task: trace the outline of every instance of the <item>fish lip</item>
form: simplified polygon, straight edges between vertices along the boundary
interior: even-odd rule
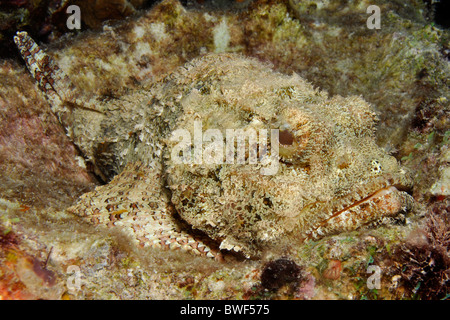
[[[369,203],[370,200],[379,198],[384,195],[388,192],[401,196],[402,193],[407,194],[407,197],[412,198],[410,194],[412,187],[402,184],[385,184],[380,187],[370,192],[365,196],[361,199],[353,202],[345,206],[341,209],[332,211],[328,216],[328,217],[311,226],[306,233],[306,239],[316,239],[324,237],[328,235],[336,234],[341,232],[335,230],[331,232],[325,232],[325,234],[321,234],[321,230],[322,228],[330,225],[329,221],[337,217],[346,212],[350,212],[352,214],[351,210],[354,208],[358,208],[361,205],[365,203]],[[363,221],[362,225],[375,221],[378,217],[374,217],[374,218]],[[398,210],[394,213],[388,213],[381,216],[392,216],[397,214],[401,212],[401,210]],[[411,210],[410,203],[404,205],[407,210]],[[348,231],[350,230],[342,230],[342,232]],[[353,229],[356,229],[360,226],[358,226]]]

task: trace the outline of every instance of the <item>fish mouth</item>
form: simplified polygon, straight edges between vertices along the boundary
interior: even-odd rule
[[[342,232],[355,230],[361,226],[380,219],[384,217],[392,217],[397,215],[402,212],[408,212],[413,208],[414,202],[412,196],[407,193],[408,187],[401,185],[388,185],[373,191],[363,198],[332,212],[326,217],[313,225],[305,233],[307,239],[318,239],[325,236]]]

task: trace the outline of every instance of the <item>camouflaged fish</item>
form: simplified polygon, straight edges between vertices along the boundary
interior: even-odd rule
[[[286,245],[300,245],[305,239],[318,238],[355,229],[374,221],[411,210],[413,198],[404,191],[412,187],[408,173],[400,167],[395,158],[376,145],[374,137],[374,123],[377,117],[361,97],[329,97],[296,74],[286,75],[272,71],[270,67],[256,60],[236,54],[211,54],[195,59],[152,86],[150,90],[137,90],[119,98],[82,100],[77,88],[44,51],[24,32],[18,32],[15,39],[30,72],[38,82],[68,135],[101,177],[108,183],[82,196],[70,211],[93,223],[120,228],[140,245],[171,249],[180,249],[219,259],[225,250],[240,252],[249,257],[256,257]]]

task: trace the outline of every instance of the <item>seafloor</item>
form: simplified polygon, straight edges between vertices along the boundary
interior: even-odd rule
[[[165,0],[155,4],[151,1],[81,1],[72,1],[82,8],[82,30],[67,31],[64,27],[64,10],[71,1],[52,1],[52,8],[42,8],[39,1],[10,1],[0,6],[2,55],[0,68],[0,298],[5,299],[445,299],[449,298],[450,256],[450,213],[449,26],[437,19],[440,9],[434,1],[408,0],[321,0],[187,1]],[[99,181],[81,161],[79,152],[70,141],[12,45],[11,36],[16,30],[27,30],[35,38],[48,43],[48,50],[84,93],[113,97],[121,96],[130,89],[148,86],[192,58],[210,52],[237,52],[271,63],[274,69],[288,74],[295,72],[331,95],[360,95],[371,104],[379,119],[376,132],[377,142],[413,173],[414,187],[410,191],[417,204],[412,212],[388,223],[305,243],[295,255],[275,260],[232,259],[222,263],[178,252],[139,249],[130,245],[129,239],[115,229],[96,228],[63,211],[82,194],[99,185]],[[381,13],[381,29],[368,29],[368,5],[378,5]],[[380,284],[370,286],[370,266],[380,267]]]

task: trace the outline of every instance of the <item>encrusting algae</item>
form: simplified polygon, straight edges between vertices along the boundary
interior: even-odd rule
[[[256,257],[272,247],[297,245],[307,238],[319,238],[326,235],[352,230],[375,220],[411,210],[413,200],[404,190],[411,188],[411,180],[395,159],[375,144],[373,130],[375,115],[365,101],[357,97],[328,97],[295,74],[288,76],[277,73],[256,60],[233,54],[212,54],[193,60],[147,90],[138,90],[116,99],[83,101],[69,79],[26,33],[19,31],[15,40],[30,70],[51,102],[53,111],[66,129],[68,135],[106,181],[112,179],[108,184],[82,196],[79,202],[69,210],[96,224],[119,227],[131,235],[139,245],[188,250],[195,253],[221,259],[220,252],[211,248],[200,238],[195,236],[195,229],[219,244],[219,248],[241,252],[248,257]],[[248,136],[249,151],[234,150],[240,142],[223,142],[223,137],[229,138],[229,130],[237,130],[236,141],[244,134]],[[190,141],[192,131],[194,137],[193,162]],[[259,143],[257,147],[256,137],[250,135],[259,131]],[[274,133],[269,144],[266,137],[268,132]],[[240,156],[243,161],[235,163],[234,158]],[[180,146],[180,138],[189,140]]]

